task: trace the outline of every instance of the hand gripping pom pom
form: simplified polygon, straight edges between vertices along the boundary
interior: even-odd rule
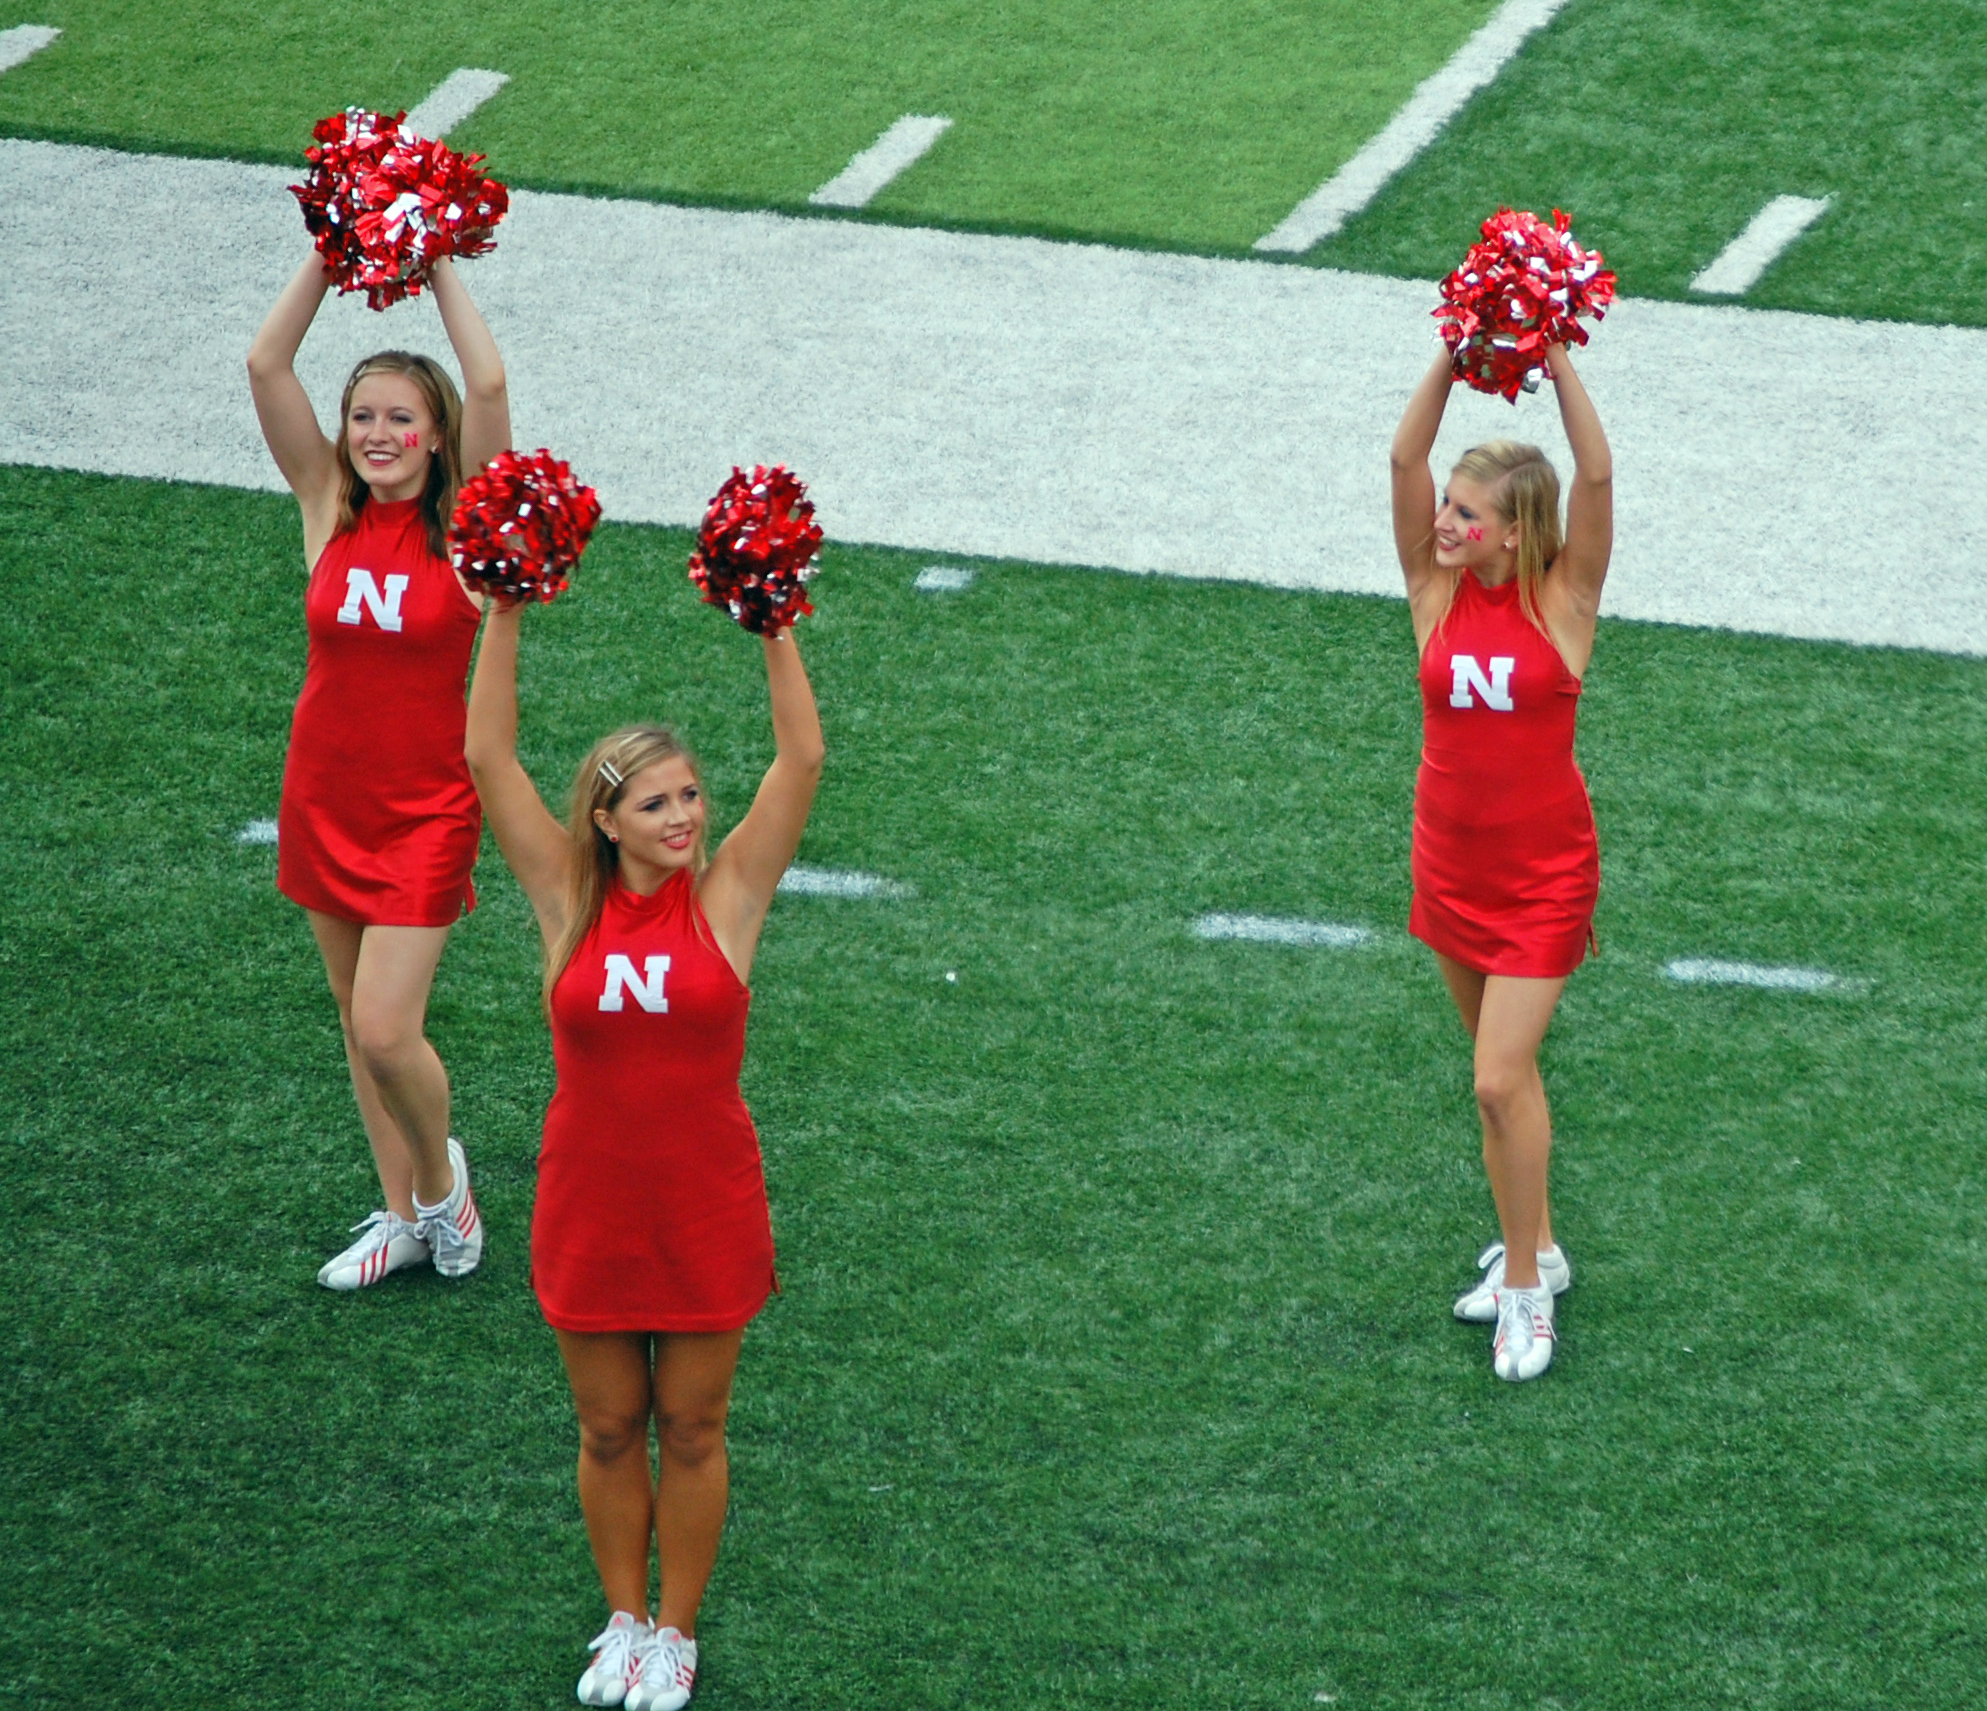
[[[823,536],[803,484],[782,466],[756,466],[749,476],[737,467],[710,502],[688,570],[706,603],[723,607],[747,631],[769,636],[813,611],[805,586],[815,572],[815,556]]]
[[[530,456],[505,450],[461,488],[448,533],[452,563],[468,585],[507,604],[551,600],[568,587],[568,573],[576,565],[602,513],[595,490],[576,481],[568,465],[543,449]]]
[[[1440,285],[1444,302],[1432,313],[1442,321],[1442,337],[1452,352],[1454,373],[1477,391],[1500,394],[1514,403],[1518,392],[1537,390],[1548,345],[1585,345],[1589,336],[1576,319],[1583,314],[1599,321],[1614,298],[1617,276],[1603,267],[1602,253],[1585,249],[1571,236],[1568,216],[1555,208],[1551,226],[1532,214],[1506,208],[1483,223],[1481,240],[1471,246],[1462,264]]]
[[[370,307],[379,311],[401,298],[419,295],[434,261],[446,256],[473,257],[494,248],[490,234],[508,210],[507,188],[479,173],[483,155],[458,155],[439,142],[418,137],[404,126],[404,112],[389,118],[357,107],[324,119],[314,129],[314,143],[305,153],[311,168],[303,183],[288,187],[300,203],[307,227],[340,293],[365,292]]]

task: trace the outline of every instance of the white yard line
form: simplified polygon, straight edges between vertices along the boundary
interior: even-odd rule
[[[236,835],[236,842],[245,845],[275,845],[278,840],[278,822],[269,818],[249,821]]]
[[[912,584],[914,590],[930,593],[962,591],[973,583],[976,574],[972,568],[939,565],[929,565],[919,571]]]
[[[856,899],[900,899],[915,896],[915,888],[907,884],[860,871],[825,869],[796,864],[789,867],[778,882],[777,891],[788,894]]]
[[[1370,941],[1373,935],[1368,929],[1348,925],[1246,915],[1210,914],[1197,918],[1193,925],[1194,936],[1211,941],[1246,941],[1305,947],[1352,948]]]
[[[23,24],[0,31],[0,74],[13,69],[54,42],[62,32],[58,27]]]
[[[1772,990],[1803,992],[1850,989],[1858,984],[1822,970],[1704,959],[1681,959],[1667,963],[1663,972],[1670,980],[1690,984],[1739,985]]]
[[[924,155],[953,122],[945,117],[907,115],[897,120],[873,145],[855,156],[839,175],[808,197],[811,204],[828,207],[859,208],[866,206],[882,189]]]
[[[508,75],[500,72],[470,68],[457,68],[409,113],[405,122],[417,135],[440,140],[459,126],[510,81]]]
[[[1424,150],[1479,89],[1491,82],[1530,36],[1551,20],[1567,0],[1507,0],[1442,68],[1424,81],[1390,122],[1280,224],[1253,245],[1258,252],[1302,253],[1335,233],[1376,196],[1385,183]]]
[[[617,520],[693,526],[732,465],[783,461],[807,479],[830,536],[979,561],[1005,558],[1397,595],[1386,453],[1400,408],[1435,347],[1433,284],[1303,268],[890,226],[518,192],[495,254],[463,270],[504,351],[518,441],[569,457]],[[1580,360],[1615,445],[1617,548],[1604,609],[1618,616],[1987,655],[1987,567],[1977,550],[1977,473],[1987,465],[1987,332],[1630,299],[1618,303]],[[0,139],[0,460],[281,491],[247,398],[243,353],[306,246],[285,168],[161,158]],[[377,316],[353,298],[327,304],[299,359],[310,394],[327,410],[356,358],[388,345],[447,352],[430,295]],[[1504,402],[1457,389],[1436,461],[1498,434],[1534,440],[1570,468],[1550,396]],[[1821,481],[1831,494],[1830,528],[1812,532],[1775,499]]]
[[[1780,254],[1829,208],[1833,197],[1815,199],[1784,195],[1769,202],[1715,260],[1691,280],[1691,291],[1714,295],[1741,295],[1748,292]]]

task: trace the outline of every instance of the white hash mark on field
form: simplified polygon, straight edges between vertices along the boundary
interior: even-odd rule
[[[1383,186],[1427,147],[1478,90],[1492,81],[1528,38],[1552,19],[1567,0],[1507,0],[1443,67],[1425,80],[1391,120],[1326,182],[1253,246],[1260,253],[1303,253],[1336,232],[1375,197]]]
[[[1826,971],[1797,967],[1772,966],[1710,959],[1679,959],[1666,964],[1664,974],[1673,981],[1692,984],[1738,985],[1781,991],[1812,992],[1852,988],[1856,984]]]
[[[409,113],[404,123],[419,136],[438,140],[463,123],[509,81],[508,75],[500,72],[470,68],[457,68]]]
[[[953,122],[947,117],[907,115],[897,120],[872,146],[856,155],[840,174],[812,194],[808,200],[812,205],[855,209],[865,207],[888,184],[923,156]]]
[[[912,585],[916,591],[930,593],[962,591],[974,582],[975,572],[970,568],[930,564],[919,571]]]
[[[236,835],[236,842],[245,845],[275,845],[278,840],[278,821],[266,819],[259,819],[248,822]]]
[[[54,42],[62,32],[56,27],[24,24],[0,31],[0,74],[19,65]]]
[[[1831,206],[1832,196],[1817,199],[1783,195],[1771,200],[1713,262],[1694,277],[1689,289],[1711,295],[1741,295],[1750,290],[1776,258]]]
[[[825,869],[796,864],[788,868],[776,886],[780,893],[858,899],[899,899],[915,895],[914,886],[860,871]]]
[[[1193,932],[1201,939],[1215,941],[1235,940],[1307,947],[1351,948],[1368,942],[1373,936],[1368,929],[1350,925],[1248,915],[1206,914],[1194,921]]]

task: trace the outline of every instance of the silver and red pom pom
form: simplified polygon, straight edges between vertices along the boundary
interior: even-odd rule
[[[494,248],[490,234],[508,210],[508,190],[479,171],[484,156],[457,154],[441,142],[418,137],[404,125],[405,112],[390,117],[355,107],[318,122],[306,158],[311,168],[303,182],[289,187],[302,208],[305,223],[341,294],[363,291],[375,311],[420,292],[435,261],[445,256],[472,257]]]
[[[472,588],[508,604],[551,600],[563,591],[602,513],[595,490],[578,482],[567,465],[542,449],[533,454],[504,451],[461,488],[448,531],[451,563]]]
[[[782,466],[756,466],[749,475],[737,467],[710,502],[688,570],[706,603],[722,607],[747,631],[770,635],[813,612],[805,587],[814,574],[823,531],[813,521],[815,506],[805,498],[805,486]]]
[[[1442,303],[1435,311],[1458,378],[1477,390],[1515,400],[1519,391],[1536,391],[1542,377],[1547,346],[1558,344],[1585,345],[1589,335],[1577,322],[1583,314],[1599,321],[1615,296],[1616,275],[1604,268],[1601,252],[1583,248],[1571,235],[1569,217],[1556,208],[1550,225],[1532,213],[1503,209],[1486,221],[1461,265],[1441,283]]]

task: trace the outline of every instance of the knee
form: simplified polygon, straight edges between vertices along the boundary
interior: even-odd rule
[[[663,1415],[658,1422],[658,1437],[663,1454],[674,1464],[689,1469],[699,1468],[721,1453],[725,1442],[725,1426],[723,1414],[698,1411]]]
[[[1522,1100],[1532,1077],[1524,1066],[1501,1063],[1479,1063],[1475,1072],[1475,1097],[1481,1113],[1488,1121],[1497,1122],[1509,1117]]]
[[[648,1419],[646,1411],[629,1412],[609,1409],[592,1409],[581,1412],[579,1420],[582,1452],[588,1459],[598,1462],[615,1462],[632,1453],[646,1454]]]
[[[349,1014],[348,1028],[354,1048],[368,1073],[376,1080],[392,1080],[404,1073],[418,1053],[422,1035],[417,1025],[410,1028],[402,1018],[357,1004]]]

